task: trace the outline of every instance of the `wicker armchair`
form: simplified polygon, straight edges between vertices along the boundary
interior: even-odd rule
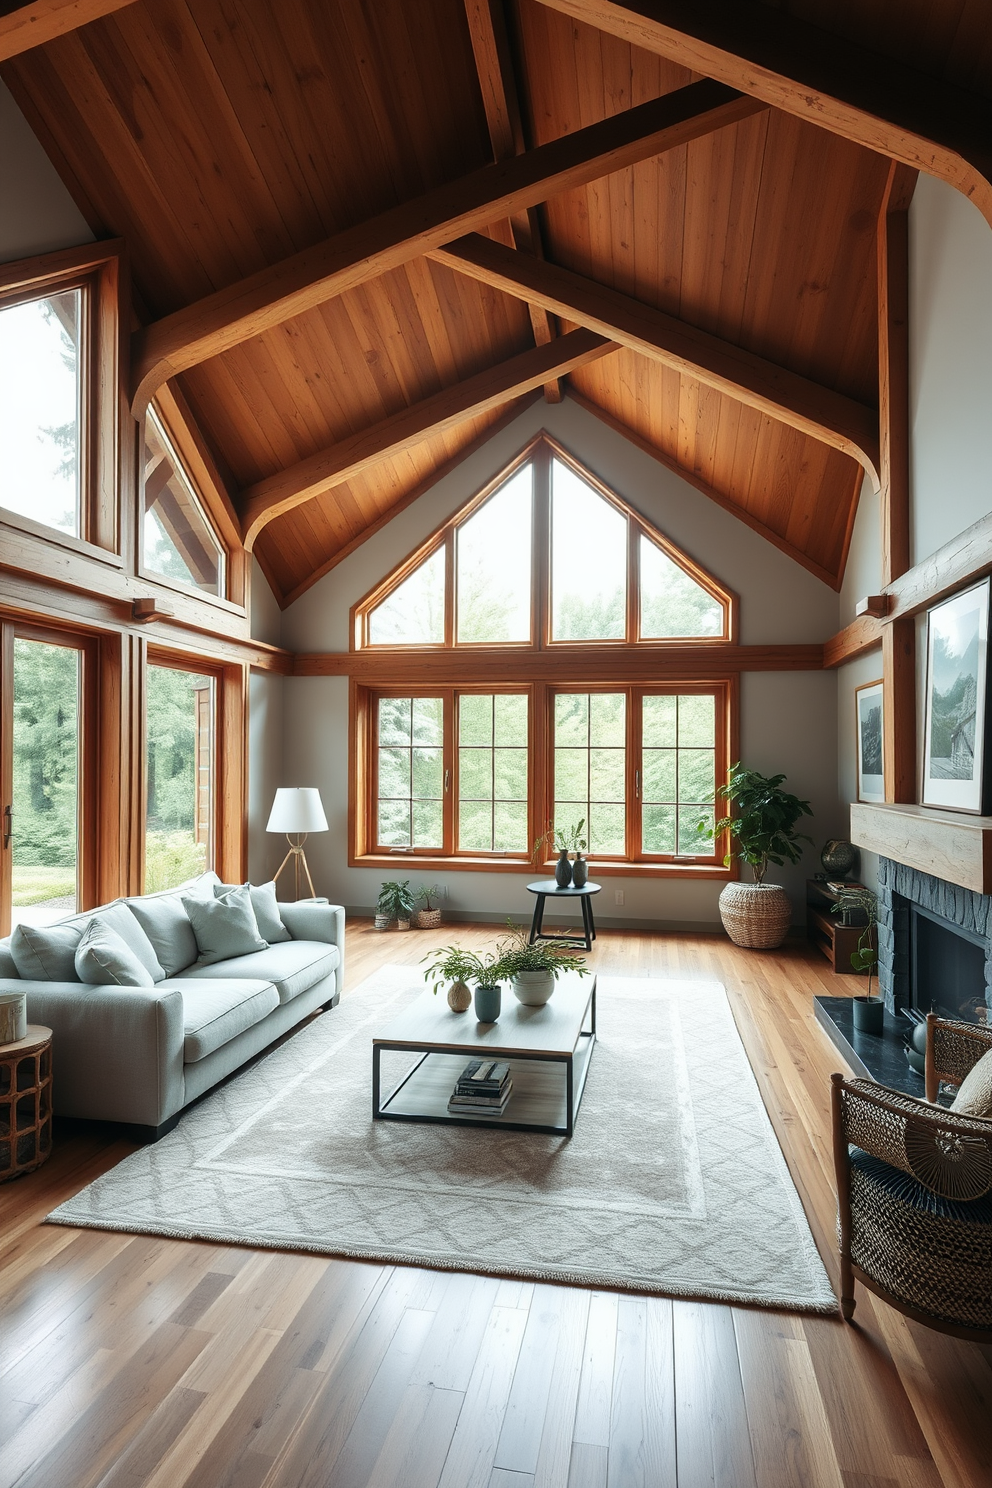
[[[855,1308],[855,1279],[903,1313],[942,1332],[992,1343],[992,1121],[960,1115],[863,1079],[849,1081],[837,1073],[832,1077],[834,1152],[838,1191],[838,1228],[841,1264],[841,1311],[850,1322]],[[968,1071],[992,1045],[992,1030],[931,1017],[928,1021],[927,1090],[935,1095],[940,1081],[959,1085]]]

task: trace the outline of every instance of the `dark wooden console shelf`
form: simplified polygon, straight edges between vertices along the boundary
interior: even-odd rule
[[[818,880],[807,880],[807,937],[828,960],[834,972],[844,974],[855,974],[851,965],[851,955],[858,947],[864,927],[844,925],[830,909],[839,897]],[[852,883],[851,888],[859,886]]]

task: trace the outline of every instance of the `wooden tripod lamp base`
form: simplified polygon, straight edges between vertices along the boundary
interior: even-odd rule
[[[278,788],[266,827],[267,832],[286,833],[289,849],[274,876],[276,882],[292,858],[294,866],[295,898],[300,899],[301,881],[301,868],[309,888],[310,898],[316,897],[304,850],[307,834],[328,830],[328,825],[317,788]]]

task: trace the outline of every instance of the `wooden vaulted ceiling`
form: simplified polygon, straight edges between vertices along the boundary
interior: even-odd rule
[[[580,18],[597,0],[509,0],[492,10],[507,25],[501,77],[477,55],[489,0],[140,0],[7,61],[0,70],[98,234],[126,238],[140,316],[151,323],[510,154],[528,151],[692,84],[703,72],[634,44],[636,23],[616,6],[605,31]],[[792,113],[763,105],[747,117],[551,196],[535,209],[487,227],[496,243],[537,251],[559,267],[717,339],[716,360],[742,348],[752,378],[792,374],[833,397],[842,418],[870,418],[878,396],[875,228],[888,174],[888,158]],[[443,251],[414,257],[178,372],[175,379],[238,504],[249,491],[257,504],[284,472],[327,451],[360,450],[365,433],[424,405],[533,349],[576,330]],[[563,383],[832,584],[840,584],[861,478],[855,439],[828,441],[727,390],[726,382],[667,365],[639,348],[636,304],[623,346],[581,331]],[[471,392],[429,437],[410,437],[389,455],[267,521],[254,548],[281,601],[287,602],[517,405]],[[932,7],[927,0],[794,0],[783,8],[749,4],[771,20],[783,13],[986,95],[992,68],[987,5]],[[693,8],[677,1],[646,8],[677,15]]]

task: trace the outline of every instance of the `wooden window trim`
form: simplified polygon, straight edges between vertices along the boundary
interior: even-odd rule
[[[352,652],[369,650],[378,655],[457,651],[481,654],[603,647],[623,652],[635,647],[662,653],[674,646],[708,648],[737,645],[739,630],[739,597],[695,562],[625,500],[607,486],[546,431],[541,431],[503,468],[351,608],[348,645]],[[551,638],[551,461],[555,458],[566,464],[628,521],[627,635],[616,640],[556,641]],[[535,466],[531,640],[520,642],[455,642],[455,533],[495,491],[531,460]],[[652,542],[722,606],[725,618],[724,634],[713,637],[640,638],[639,548],[641,536]],[[369,639],[370,614],[419,567],[443,547],[445,551],[446,573],[444,640],[440,642],[409,644],[372,644]]]
[[[84,290],[80,340],[80,534],[65,534],[3,508],[2,519],[45,541],[103,558],[121,555],[118,451],[120,444],[121,416],[119,397],[125,315],[122,304],[126,286],[126,263],[123,242],[98,243],[29,258],[0,267],[0,309],[77,288]]]
[[[641,764],[641,739],[633,732],[640,707],[632,708],[632,699],[662,693],[708,693],[718,698],[717,780],[725,779],[730,762],[739,755],[739,680],[736,674],[721,678],[692,680],[670,679],[637,684],[565,684],[542,679],[525,685],[473,683],[365,686],[351,679],[349,690],[349,740],[348,866],[391,869],[406,861],[419,869],[547,875],[554,867],[554,856],[537,862],[531,854],[462,853],[455,849],[453,819],[457,801],[457,749],[454,735],[456,698],[461,694],[522,693],[529,697],[528,746],[528,842],[534,842],[550,819],[554,792],[552,701],[557,692],[623,692],[627,698],[627,760],[626,833],[628,843],[640,846],[639,803],[633,789],[633,773]],[[375,705],[379,697],[431,696],[444,699],[445,768],[451,771],[449,791],[445,795],[445,848],[382,851],[376,843],[376,766]],[[737,876],[736,864],[723,864],[726,842],[717,842],[712,859],[689,862],[677,855],[622,858],[593,854],[595,876],[656,877],[725,882]]]

